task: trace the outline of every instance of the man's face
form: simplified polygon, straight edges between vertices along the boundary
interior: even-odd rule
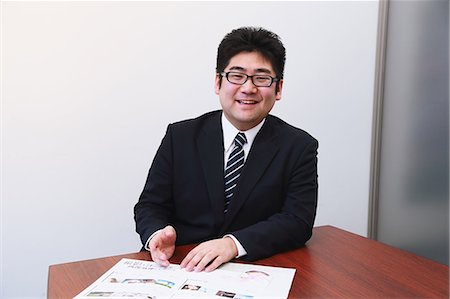
[[[215,91],[219,96],[220,102],[226,118],[239,130],[244,131],[252,128],[261,122],[269,113],[273,107],[276,101],[281,99],[282,81],[278,83],[279,87],[276,94],[275,90],[277,82],[275,82],[269,87],[256,87],[250,78],[242,85],[231,84],[224,76],[220,85],[220,77],[216,73],[215,84]],[[237,72],[244,73],[248,75],[269,75],[276,78],[275,73],[270,62],[257,52],[242,52],[232,57],[224,72],[228,72],[232,71]]]

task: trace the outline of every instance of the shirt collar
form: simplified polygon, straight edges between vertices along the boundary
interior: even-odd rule
[[[224,143],[224,149],[226,153],[231,147],[232,147],[234,139],[239,132],[241,132],[245,133],[247,141],[247,144],[250,148],[257,134],[263,125],[265,121],[265,117],[258,125],[246,131],[240,131],[233,126],[228,120],[225,116],[223,112],[222,111],[222,115],[221,120],[223,133]]]

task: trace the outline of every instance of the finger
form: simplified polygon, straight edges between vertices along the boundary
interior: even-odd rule
[[[198,246],[197,246],[188,253],[185,257],[180,264],[181,269],[182,268],[185,268],[187,265],[197,253],[198,249]]]
[[[167,260],[169,259],[163,250],[163,248],[159,247],[162,245],[158,243],[160,242],[151,242],[154,240],[151,240],[149,246],[151,256],[153,261],[158,262],[156,263],[161,263]]]
[[[186,266],[186,271],[190,272],[194,270],[202,258],[202,256],[200,255],[195,255],[191,260]]]
[[[225,262],[226,262],[221,256],[217,256],[205,269],[205,272],[210,272],[216,269]]]
[[[209,254],[204,255],[195,267],[195,272],[200,272],[204,270],[207,265],[211,263],[211,261],[215,260],[218,256],[217,255],[212,253],[207,253]]]
[[[160,266],[167,267],[171,264],[170,263],[168,260],[160,260],[158,263]]]
[[[176,233],[173,227],[171,226],[167,226],[161,231],[160,238],[161,246],[170,246],[175,245],[176,239]]]
[[[192,271],[202,259],[204,257],[204,253],[201,251],[198,252],[192,256],[190,258],[189,263],[188,261],[185,267],[186,271]]]
[[[152,253],[152,260],[158,264],[162,266],[168,266],[170,264],[165,254],[161,253]]]
[[[166,226],[163,230],[165,236],[168,237],[172,237],[175,233],[174,228],[171,226]]]

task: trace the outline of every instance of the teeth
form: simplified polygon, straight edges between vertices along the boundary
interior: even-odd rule
[[[244,104],[252,104],[256,103],[256,101],[250,100],[241,100],[240,102]]]

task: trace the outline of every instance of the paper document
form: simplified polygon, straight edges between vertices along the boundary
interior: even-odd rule
[[[187,299],[191,298],[252,299],[264,298],[277,299],[287,299],[296,269],[254,265],[250,264],[230,263],[224,264],[220,268],[208,273],[204,272],[190,272],[186,271],[175,264],[165,267],[160,266],[153,262],[133,259],[122,259],[92,284],[75,297],[76,299],[87,298],[138,298],[155,299],[172,298]]]

